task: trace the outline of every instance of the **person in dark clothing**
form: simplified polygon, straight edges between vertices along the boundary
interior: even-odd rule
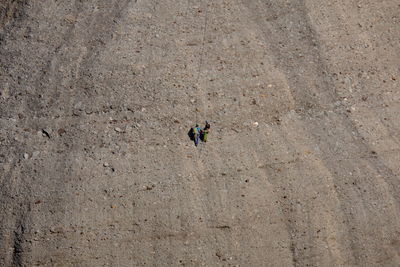
[[[202,136],[201,140],[204,142],[207,142],[208,135],[210,130],[210,125],[206,120],[206,124],[203,130],[202,131]]]

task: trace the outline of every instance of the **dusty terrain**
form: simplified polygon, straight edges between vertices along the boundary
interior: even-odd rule
[[[364,266],[400,266],[400,3],[395,0],[326,0],[195,0],[180,1],[110,0],[65,1],[2,0],[0,7],[0,266]],[[212,129],[208,142],[196,148],[186,135],[190,127],[209,119]]]

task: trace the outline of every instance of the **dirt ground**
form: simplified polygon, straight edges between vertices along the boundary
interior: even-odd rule
[[[368,0],[195,0],[84,0],[59,1],[53,0],[2,0],[0,11],[0,266],[400,266],[400,3],[395,0],[376,1]],[[212,124],[208,142],[195,147],[186,134],[197,122],[203,126],[206,119]]]

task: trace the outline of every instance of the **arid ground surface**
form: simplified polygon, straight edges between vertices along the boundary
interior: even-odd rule
[[[400,2],[396,0],[302,0],[84,0],[2,0],[0,7],[0,266],[363,266],[400,266]],[[188,130],[197,122],[203,124],[206,119],[212,124],[208,142],[195,147],[188,137]]]

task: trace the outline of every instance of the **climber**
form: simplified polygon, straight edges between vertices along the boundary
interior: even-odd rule
[[[205,127],[204,128],[201,132],[201,139],[203,142],[207,142],[208,135],[210,130],[210,124],[206,121]]]
[[[192,129],[194,138],[195,146],[197,146],[199,142],[201,131],[201,129],[197,123],[196,126],[193,128]]]

